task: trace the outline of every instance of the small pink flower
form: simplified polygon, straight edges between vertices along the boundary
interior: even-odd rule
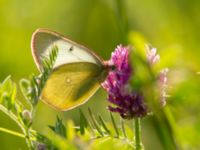
[[[166,68],[162,70],[161,71],[159,75],[158,83],[158,87],[160,90],[160,101],[162,106],[165,106],[166,105],[166,101],[167,93],[166,95],[167,81],[167,73],[170,71],[168,70],[170,69]]]
[[[157,63],[160,59],[160,57],[157,53],[156,55],[157,49],[156,48],[152,48],[148,46],[146,46],[147,54],[147,60],[151,65]]]
[[[167,82],[167,73],[170,71],[168,70],[170,69],[166,68],[162,70],[161,71],[159,76],[159,80],[161,84],[165,85]]]

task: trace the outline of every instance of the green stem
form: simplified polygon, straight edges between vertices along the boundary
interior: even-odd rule
[[[143,146],[141,140],[141,131],[140,118],[135,118],[135,150],[143,150]]]
[[[15,131],[10,130],[5,128],[0,127],[0,131],[13,135],[19,137],[24,138],[26,137],[22,134]]]
[[[124,1],[122,0],[115,0],[115,4],[116,10],[115,12],[116,18],[118,22],[118,27],[120,32],[121,38],[121,42],[123,42],[123,44],[128,44],[128,39],[127,35],[129,30],[128,27],[127,17],[126,10],[124,7],[125,7]]]
[[[13,135],[18,137],[25,138],[25,135],[21,133],[8,129],[1,127],[0,126],[0,131],[3,132]],[[33,133],[36,132],[34,130],[30,130],[32,134]],[[31,138],[31,140],[36,141],[36,139],[35,138]]]
[[[29,129],[30,128],[26,128],[25,133],[24,133],[26,138],[26,142],[30,150],[34,150],[34,146],[30,136]]]

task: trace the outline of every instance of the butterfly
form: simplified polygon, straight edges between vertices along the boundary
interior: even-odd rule
[[[87,48],[75,42],[56,32],[45,29],[37,29],[33,34],[31,44],[32,54],[37,67],[40,71],[44,68],[42,61],[44,57],[48,57],[52,48],[56,45],[58,48],[58,53],[52,72],[49,76],[46,82],[41,94],[40,99],[54,108],[61,111],[64,111],[72,109],[86,102],[99,88],[101,82],[105,80],[109,70],[109,65],[95,53]]]

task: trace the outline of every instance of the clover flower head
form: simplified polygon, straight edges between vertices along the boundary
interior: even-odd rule
[[[112,106],[108,106],[108,109],[112,112],[118,112],[123,118],[130,119],[134,117],[141,117],[146,115],[147,113],[147,109],[145,104],[144,103],[144,99],[142,95],[142,94],[136,92],[131,89],[128,82],[132,73],[133,73],[133,70],[129,62],[130,47],[124,47],[121,45],[119,45],[112,54],[111,59],[108,61],[110,65],[114,65],[115,69],[109,72],[109,73],[106,80],[102,84],[103,88],[108,92],[108,100],[113,104]]]
[[[116,112],[120,114],[122,118],[126,119],[130,119],[136,117],[143,117],[147,115],[149,111],[149,110],[145,102],[143,92],[134,91],[130,85],[129,82],[131,76],[133,76],[133,70],[134,68],[130,65],[129,60],[129,55],[131,51],[130,47],[125,47],[121,45],[119,45],[112,54],[111,57],[112,58],[108,61],[108,65],[112,66],[116,69],[110,71],[108,75],[106,80],[102,83],[102,87],[108,92],[108,101],[112,104],[108,106],[108,108],[111,112]],[[170,69],[166,68],[162,70],[161,70],[156,81],[158,83],[157,90],[160,95],[160,102],[163,107],[166,103],[166,101],[167,93],[166,95],[167,79],[167,74],[169,70]],[[146,52],[147,59],[147,63],[149,63],[151,68],[156,62],[158,62],[160,58],[160,57],[156,52],[156,48],[153,48],[147,47],[147,54]],[[154,86],[151,87],[154,88]]]

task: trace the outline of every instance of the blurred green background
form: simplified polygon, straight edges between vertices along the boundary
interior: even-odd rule
[[[199,138],[200,140],[200,91],[200,77],[197,73],[200,69],[200,12],[200,1],[195,0],[123,0],[123,7],[126,12],[122,18],[125,18],[129,26],[128,35],[130,41],[137,44],[138,41],[143,40],[147,41],[157,48],[161,56],[161,66],[170,68],[169,80],[170,84],[169,91],[170,97],[168,101],[168,107],[171,115],[171,121],[176,141],[181,145],[182,149],[200,149]],[[16,82],[21,78],[27,78],[33,73],[37,74],[38,72],[32,58],[30,46],[31,36],[35,29],[40,28],[46,28],[57,31],[78,42],[92,49],[104,59],[109,59],[111,53],[117,45],[123,43],[123,36],[120,28],[120,21],[116,14],[116,4],[115,0],[35,0],[0,0],[0,80],[2,81],[9,73]],[[47,125],[54,123],[56,114],[61,115],[66,119],[73,117],[76,123],[79,117],[77,109],[63,113],[58,112],[54,110],[42,103],[39,103],[35,117],[34,128],[44,134],[49,132]],[[165,149],[156,128],[158,124],[152,122],[152,116],[142,120],[143,140],[146,150]],[[0,132],[0,149],[3,150],[27,149],[24,139],[22,139]],[[96,112],[102,113],[106,117],[106,108],[107,104],[106,99],[106,94],[101,88],[86,105],[82,106],[84,110],[89,106]],[[19,131],[18,127],[14,123],[0,112],[0,126]]]

